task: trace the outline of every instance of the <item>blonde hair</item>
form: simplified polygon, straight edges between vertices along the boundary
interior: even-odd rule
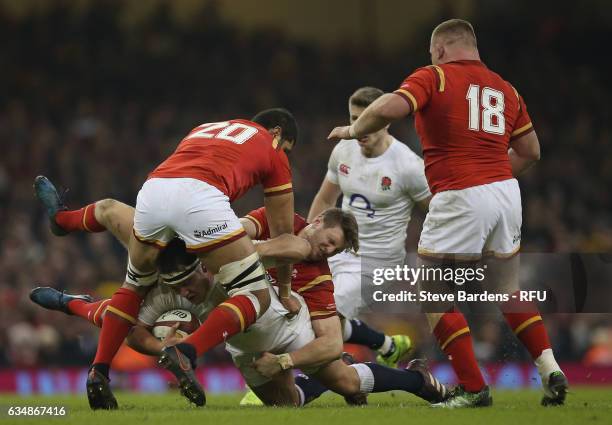
[[[444,38],[444,44],[452,44],[459,41],[471,46],[476,47],[477,43],[476,37],[473,26],[468,21],[460,19],[451,19],[441,23],[435,27],[432,33],[432,40],[437,37]]]

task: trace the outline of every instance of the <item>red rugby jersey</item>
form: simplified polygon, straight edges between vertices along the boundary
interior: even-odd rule
[[[180,143],[174,153],[149,174],[149,178],[194,178],[211,184],[228,196],[231,202],[239,198],[252,187],[261,183],[266,196],[278,195],[292,191],[291,172],[286,154],[274,144],[274,139],[266,129],[250,120],[236,119],[230,121],[202,124],[191,131]]]
[[[293,265],[294,269],[292,273],[292,290],[300,294],[304,299],[309,310],[310,314],[311,320],[323,319],[337,315],[334,294],[334,290],[331,272],[326,259],[321,261],[297,263]],[[257,229],[256,240],[265,240],[270,238],[270,234],[264,206],[248,213],[245,217],[254,223]],[[308,224],[304,218],[297,214],[294,215],[294,231],[296,235]],[[276,271],[273,267],[267,271],[275,284],[276,279]]]
[[[420,68],[407,77],[395,93],[401,96],[410,104],[415,116],[415,126],[423,148],[426,176],[432,193],[448,190],[455,190],[505,180],[513,177],[507,151],[511,140],[534,130],[524,102],[512,85],[490,70],[482,62],[475,60],[464,60]]]

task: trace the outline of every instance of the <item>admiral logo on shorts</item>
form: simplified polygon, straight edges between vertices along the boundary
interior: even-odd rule
[[[206,236],[210,236],[212,235],[228,228],[228,224],[226,220],[223,224],[208,228],[209,229],[203,230],[194,230],[193,234],[195,238],[202,238]]]

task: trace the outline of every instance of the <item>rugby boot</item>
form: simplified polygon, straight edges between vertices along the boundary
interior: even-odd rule
[[[63,196],[59,194],[56,188],[48,178],[44,176],[37,176],[35,179],[33,187],[34,187],[37,198],[41,201],[45,209],[50,222],[50,229],[53,234],[57,236],[64,236],[69,233],[58,225],[54,218],[59,211],[64,211],[68,209],[64,203]]]
[[[108,410],[114,410],[118,408],[118,403],[111,390],[109,384],[110,380],[105,376],[94,368],[91,368],[88,373],[86,387],[89,404],[92,410],[97,410],[101,409]]]
[[[560,371],[554,371],[549,376],[547,382],[543,383],[544,395],[541,401],[541,406],[556,406],[564,404],[569,385],[566,376]]]
[[[94,300],[90,295],[70,295],[50,287],[39,287],[32,289],[29,296],[32,301],[45,309],[59,311],[67,314],[72,315],[68,307],[68,302],[75,300],[81,300],[90,303]]]
[[[431,403],[439,403],[444,401],[450,396],[450,392],[447,387],[435,378],[429,369],[425,360],[423,359],[415,359],[410,362],[406,368],[406,370],[416,371],[422,375],[423,379],[423,386],[415,395]]]
[[[239,404],[241,406],[263,406],[264,404],[253,391],[249,388],[248,389],[248,390],[241,400]]]
[[[377,363],[387,366],[387,367],[396,368],[400,360],[406,356],[410,352],[412,348],[412,344],[410,338],[406,335],[391,335],[392,343],[392,349],[390,353],[386,355],[378,354],[377,359]]]
[[[177,379],[181,393],[184,396],[191,402],[199,406],[204,406],[206,402],[204,390],[198,381],[193,370],[196,362],[195,353],[191,356],[187,354],[178,347],[182,344],[177,345],[164,348],[158,362],[159,365],[172,373]]]
[[[452,390],[450,396],[444,401],[432,405],[433,407],[442,408],[452,408],[479,407],[487,407],[492,405],[492,397],[491,397],[489,388],[487,385],[481,390],[477,392],[467,392],[461,384]]]

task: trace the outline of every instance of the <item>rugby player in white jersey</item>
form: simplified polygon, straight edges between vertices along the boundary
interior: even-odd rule
[[[406,256],[405,245],[407,226],[410,220],[413,207],[417,204],[423,211],[427,211],[431,195],[425,176],[423,160],[407,146],[392,136],[386,128],[357,140],[343,140],[338,143],[330,156],[327,173],[313,202],[308,217],[309,221],[328,208],[335,206],[338,199],[342,194],[342,209],[351,212],[356,218],[359,226],[360,254],[341,253],[328,260],[333,276],[337,309],[344,317],[343,337],[345,341],[369,346],[379,352],[377,361],[395,367],[398,361],[411,347],[409,337],[401,335],[388,336],[371,328],[357,319],[368,307],[362,296],[362,283],[368,284],[368,267],[390,267],[403,264]],[[356,120],[367,106],[385,93],[381,89],[370,87],[362,87],[354,92],[349,99],[349,111],[351,123]]]
[[[228,340],[226,347],[246,381],[260,399],[269,405],[302,405],[321,395],[318,382],[303,376],[294,382],[290,367],[300,367],[329,388],[346,397],[362,398],[362,392],[380,392],[394,390],[408,391],[430,402],[440,401],[448,395],[447,389],[434,378],[423,361],[414,361],[409,370],[396,370],[377,365],[355,364],[351,368],[338,359],[339,355],[324,336],[316,335],[310,322],[307,303],[298,293],[293,294],[302,306],[295,318],[287,319],[287,312],[271,289],[271,305],[258,321],[249,328],[249,332],[236,335]],[[213,308],[228,298],[222,287],[213,284],[214,278],[201,267],[199,261],[194,255],[186,253],[184,243],[175,238],[158,258],[161,282],[147,295],[140,310],[137,324],[128,338],[128,343],[139,352],[156,356],[167,346],[178,342],[172,332],[163,342],[158,340],[150,333],[157,318],[167,311],[179,308],[189,311],[203,320]],[[47,286],[32,290],[31,299],[42,307],[79,316],[101,327],[109,299],[93,302],[89,296],[65,294]],[[133,216],[133,210],[127,205],[112,200],[99,209],[99,224],[110,230],[122,243],[126,243],[126,224]],[[287,238],[278,238],[258,245],[275,258],[284,258],[287,254]],[[266,362],[256,365],[252,362],[263,354]],[[310,225],[317,232],[323,228]]]

